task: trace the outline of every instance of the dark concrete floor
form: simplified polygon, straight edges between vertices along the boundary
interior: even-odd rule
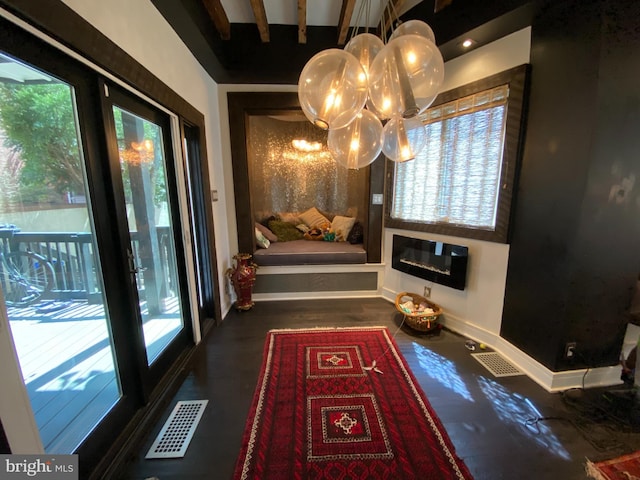
[[[586,459],[598,462],[640,449],[639,407],[635,395],[619,388],[579,390],[550,394],[526,376],[495,377],[471,355],[464,345],[466,339],[445,329],[433,335],[418,334],[405,327],[397,329],[402,319],[392,304],[382,299],[325,300],[257,303],[252,310],[244,312],[231,311],[221,326],[214,329],[194,358],[187,378],[142,447],[122,470],[121,478],[138,479],[157,477],[161,480],[194,479],[231,479],[240,447],[242,435],[258,376],[266,332],[270,329],[324,326],[352,326],[385,325],[393,333],[397,331],[396,341],[461,457],[477,480],[490,479],[586,479],[584,467]],[[146,453],[177,401],[207,399],[209,402],[184,459],[144,460]]]

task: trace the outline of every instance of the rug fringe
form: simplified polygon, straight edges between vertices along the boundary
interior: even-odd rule
[[[585,465],[585,470],[588,476],[594,479],[595,480],[609,480],[608,478],[603,475],[602,474],[598,469],[593,462],[592,462],[588,460],[587,461]]]
[[[274,332],[274,333],[281,332],[293,332],[316,331],[327,331],[350,330],[375,330],[388,329],[384,326],[377,326],[355,327],[327,327],[315,326],[317,327],[296,328],[292,328],[272,329],[268,331],[269,333]]]

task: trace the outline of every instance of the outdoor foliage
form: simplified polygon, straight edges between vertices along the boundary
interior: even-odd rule
[[[20,194],[23,202],[46,202],[52,193],[61,194],[72,192],[83,194],[84,186],[71,91],[69,86],[60,83],[34,85],[0,84],[0,128],[6,133],[5,146],[19,153],[23,163],[19,173]]]

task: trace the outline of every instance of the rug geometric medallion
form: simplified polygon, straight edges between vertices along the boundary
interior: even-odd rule
[[[324,328],[297,330],[272,330],[267,334],[261,371],[246,425],[242,446],[236,465],[234,479],[259,479],[278,480],[301,479],[334,479],[353,480],[376,479],[472,479],[468,469],[456,455],[451,442],[389,332],[385,327],[363,328]]]

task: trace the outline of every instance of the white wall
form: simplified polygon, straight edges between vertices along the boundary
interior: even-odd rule
[[[390,300],[394,300],[397,293],[407,291],[422,294],[425,286],[432,286],[431,300],[440,305],[444,311],[444,323],[462,332],[486,332],[485,338],[494,338],[499,334],[501,322],[509,251],[509,245],[404,230],[384,229],[384,252],[385,272],[383,296]],[[401,235],[415,238],[426,239],[467,246],[470,254],[466,289],[461,291],[430,282],[398,271],[391,268],[391,254],[393,234]],[[529,63],[531,29],[527,28],[445,63],[445,82],[441,91],[446,91],[469,83],[522,64]]]
[[[2,384],[0,391],[0,418],[12,452],[22,454],[40,454],[44,451],[27,391],[22,379],[22,374],[17,361],[17,354],[10,330],[9,321],[4,308],[0,308],[0,380]],[[0,306],[4,304],[3,294],[0,289]]]

